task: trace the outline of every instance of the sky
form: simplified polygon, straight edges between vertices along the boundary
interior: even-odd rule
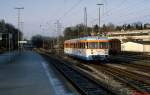
[[[30,38],[34,35],[39,34],[46,36],[50,36],[50,37],[62,34],[62,32],[61,33],[56,32],[56,22],[58,19],[61,24],[61,31],[66,27],[70,26],[74,26],[77,24],[83,23],[84,21],[84,7],[88,8],[87,9],[87,21],[88,26],[91,26],[95,24],[98,24],[98,10],[99,6],[95,5],[99,3],[105,4],[101,7],[101,25],[104,24],[112,23],[116,25],[121,25],[126,23],[126,24],[140,21],[141,22],[146,23],[150,22],[150,0],[0,0],[0,20],[4,19],[7,22],[13,24],[16,28],[17,26],[17,12],[18,11],[13,8],[20,7],[24,7],[24,8],[21,12],[21,22],[23,22],[21,29],[22,31],[23,29],[24,37],[29,39]]]

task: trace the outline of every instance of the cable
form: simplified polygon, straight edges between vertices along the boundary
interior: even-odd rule
[[[120,16],[114,17],[118,19],[120,17],[125,17],[123,18],[130,16],[134,16],[132,15],[131,14],[135,14],[135,13],[142,10],[138,10],[139,11],[137,11],[134,13],[135,12],[130,12],[130,13],[123,15],[122,13]],[[138,3],[140,3],[146,0],[143,0],[141,1],[133,4],[136,5],[134,4],[138,5]],[[103,18],[107,19],[105,18],[110,15],[108,15],[106,16],[104,18],[104,16],[101,18],[105,19]],[[125,9],[127,9],[131,8],[129,7],[127,8]],[[145,7],[144,10],[143,9],[142,12],[145,10]],[[133,6],[133,5],[132,4],[132,6]],[[135,9],[135,6],[134,7]],[[136,17],[134,17],[134,18],[135,18]]]
[[[124,7],[126,8],[121,9],[123,8],[119,8],[122,7],[125,2],[126,1],[128,1],[126,0],[124,1],[121,2],[123,3],[119,6],[118,10],[114,10],[115,8],[113,10],[115,11],[110,12],[112,9],[108,11],[105,13],[106,14],[102,16],[102,18],[106,18],[106,17],[111,15],[107,14],[110,13],[112,14],[112,13],[124,10],[127,10],[131,8],[127,6]],[[132,6],[136,7],[134,5],[137,5],[139,5],[137,4],[143,2],[145,0],[141,0],[143,1],[135,3]],[[122,14],[121,15],[122,17]]]
[[[105,14],[107,16],[110,11],[115,9],[117,7],[114,7],[112,8],[106,12],[104,12],[101,18],[101,19],[104,18]],[[88,15],[88,17],[92,19],[90,22],[91,23],[92,23],[98,20],[98,18],[93,18],[93,17]],[[117,5],[116,6],[122,5],[119,7],[123,7],[122,6],[125,2],[127,0],[122,0],[121,3],[120,3]],[[107,1],[105,0],[105,2],[104,6],[107,5]],[[103,9],[104,11],[104,8]]]
[[[60,20],[67,15],[75,8],[83,1],[85,0],[79,0],[79,1],[66,12],[64,13],[65,14],[58,18],[60,19],[57,20]]]
[[[145,18],[150,16],[150,14],[148,15],[147,15],[136,17],[130,18],[119,22],[120,24],[126,21],[130,21],[134,19],[138,19],[139,22],[141,17],[142,18],[145,17]]]

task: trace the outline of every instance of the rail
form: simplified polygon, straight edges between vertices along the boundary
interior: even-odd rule
[[[72,66],[69,65],[64,63],[64,62],[59,61],[59,60],[52,57],[51,56],[51,60],[50,61],[57,70],[61,72],[62,76],[63,74],[65,78],[69,80],[67,81],[70,81],[79,92],[83,95],[115,95],[115,94],[100,84],[86,76],[85,77],[85,73],[84,75],[82,71],[82,73],[80,72]],[[45,55],[43,56],[47,57],[48,60],[50,56],[49,55]]]

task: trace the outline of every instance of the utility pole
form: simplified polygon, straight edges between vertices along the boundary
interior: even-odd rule
[[[84,32],[85,36],[87,36],[88,32],[87,34],[87,10],[85,6],[84,11],[84,30],[85,34]]]
[[[99,34],[101,34],[100,25],[100,6],[105,5],[103,4],[97,4],[99,7]]]
[[[20,15],[20,11],[24,9],[24,7],[17,7],[14,9],[18,10],[18,28],[21,32],[20,27],[20,21],[21,23],[20,18],[21,18]],[[19,37],[20,39],[19,35],[20,35],[18,30],[18,51],[19,49]]]
[[[22,41],[24,40],[23,33],[23,26],[24,22],[20,22],[20,31],[22,31],[22,33],[21,37],[20,37]],[[21,46],[21,51],[25,50],[24,49],[24,45],[22,43],[21,45],[20,48]]]
[[[57,45],[58,46],[57,49],[58,47],[57,51],[58,49],[58,54],[60,54],[60,43],[59,34],[61,31],[61,24],[58,19],[55,24],[56,24],[56,28],[57,36]]]
[[[20,22],[20,29],[22,32],[23,33],[24,26],[23,28],[24,25],[24,22]],[[22,39],[20,40],[24,40],[24,38],[22,34]]]
[[[80,26],[78,26],[78,38],[80,38]]]

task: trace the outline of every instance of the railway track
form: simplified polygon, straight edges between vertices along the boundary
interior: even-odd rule
[[[132,71],[119,68],[117,68],[101,64],[97,65],[98,64],[87,64],[89,65],[95,68],[98,68],[96,69],[104,72],[105,72],[105,73],[110,75],[116,78],[116,80],[121,80],[119,81],[127,84],[127,85],[131,87],[136,91],[138,91],[142,93],[146,93],[146,95],[149,95],[150,94],[150,77],[148,76],[143,75],[145,74],[135,73],[137,72],[132,72]],[[120,65],[121,63],[125,68],[125,66],[129,66],[133,67],[142,71],[149,72],[150,70],[149,65],[148,67],[144,65],[140,64],[134,64],[136,63],[132,64],[124,63],[124,65],[121,61]],[[85,70],[90,71],[89,69],[84,67],[83,69],[87,69]],[[86,65],[86,63],[82,61],[82,62],[79,61],[79,62],[84,64],[85,63]],[[113,64],[115,63],[110,63]],[[149,94],[147,94],[148,92]]]
[[[122,67],[130,67],[134,68],[138,71],[140,71],[145,72],[150,74],[150,63],[149,65],[150,61],[150,60],[148,60],[138,59],[138,57],[136,58],[137,57],[134,58],[129,56],[126,56],[122,57],[113,57],[111,61],[113,61],[110,63],[114,64],[118,63],[117,64],[122,65]]]
[[[150,63],[150,57],[145,57],[135,56],[121,55],[119,56],[111,56],[112,60],[125,62],[130,63],[145,63],[143,64],[147,63],[145,64]]]
[[[114,95],[114,94],[102,86],[98,84],[94,81],[94,82],[89,78],[87,76],[83,76],[83,73],[82,73],[71,66],[66,64],[62,62],[57,62],[57,64],[56,65],[54,61],[54,67],[56,67],[71,83],[82,93],[80,94],[89,95],[101,95],[100,93],[102,93],[102,95],[110,95]],[[88,65],[92,67],[93,67],[100,71],[101,72],[106,72],[104,73],[110,75],[114,77],[114,79],[119,80],[123,85],[127,85],[131,87],[135,92],[138,92],[143,93],[138,95],[150,95],[150,78],[143,75],[138,74],[133,72],[128,71],[117,68],[116,68],[109,66],[101,64],[102,65],[90,64]],[[147,68],[148,71],[149,69],[149,68],[142,66],[144,67],[141,67],[138,65],[130,66],[132,65],[132,64],[129,66],[133,67],[135,66],[135,67],[139,66],[138,68],[143,69],[143,68]],[[85,69],[90,72],[90,69],[88,68],[82,68]]]
[[[150,74],[150,66],[141,64],[129,64],[125,63],[122,63],[118,64],[114,64],[117,65],[128,68],[133,68],[133,70],[144,72]]]
[[[148,95],[150,94],[150,81],[149,81],[150,79],[150,78],[149,78],[145,76],[140,75],[133,73],[117,68],[112,67],[105,65],[99,65],[91,64],[89,65],[97,69],[98,70],[99,70],[106,73],[107,74],[112,76],[121,82],[123,82],[130,86],[131,87],[136,91],[140,91],[142,93],[149,93],[149,94],[145,94]]]
[[[49,58],[49,55],[43,55],[48,61],[49,59],[50,64],[51,62],[53,66],[60,72],[65,76],[65,78],[69,80],[79,92],[83,95],[116,95],[116,94],[112,92],[103,86],[101,85],[100,84],[89,77],[85,76],[85,75],[82,71],[82,73],[76,69],[74,67],[64,63],[65,62],[62,62],[57,59],[53,58],[54,57]]]
[[[120,56],[125,57],[127,57],[136,59],[145,60],[150,60],[150,55],[133,55],[131,54],[127,55],[129,54],[125,55],[124,54]]]

